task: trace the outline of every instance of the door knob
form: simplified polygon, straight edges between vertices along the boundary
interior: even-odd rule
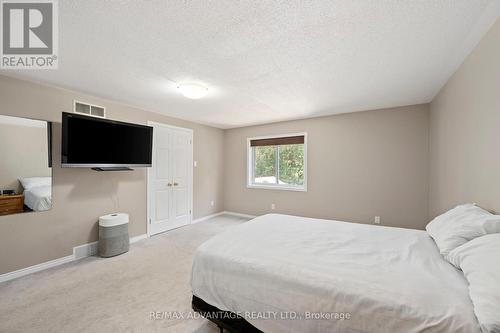
[[[176,182],[173,183],[174,186],[178,186],[179,184]]]
[[[167,186],[171,187],[173,185],[170,183],[168,183]]]

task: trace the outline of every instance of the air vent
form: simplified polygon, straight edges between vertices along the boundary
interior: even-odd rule
[[[95,105],[82,102],[74,100],[74,111],[75,113],[87,115],[101,118],[105,118],[105,107]]]

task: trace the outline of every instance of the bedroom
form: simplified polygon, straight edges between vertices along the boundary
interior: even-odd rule
[[[26,201],[26,189],[19,179],[44,177],[50,207],[0,216],[0,332],[107,332],[116,331],[219,332],[291,332],[499,332],[499,292],[496,282],[499,238],[500,159],[496,151],[500,137],[500,65],[500,1],[400,1],[366,2],[348,1],[286,2],[80,1],[44,1],[52,5],[52,41],[35,28],[29,33],[52,47],[53,62],[39,62],[40,69],[28,68],[18,52],[11,53],[16,35],[9,36],[9,47],[3,49],[0,76],[0,117],[46,126],[39,140],[28,140],[19,130],[9,135],[0,122],[0,173],[2,197],[13,200],[12,193]],[[112,125],[122,131],[139,128],[152,132],[152,141],[141,140],[143,159],[133,162],[133,143],[123,144],[129,136],[110,136]],[[79,123],[71,124],[70,119],[83,119],[101,129],[77,136]],[[23,9],[8,1],[1,1],[3,13],[11,11],[10,24]],[[101,223],[117,212],[126,214],[125,224]],[[88,152],[81,161],[72,160],[72,152]],[[115,230],[120,233],[120,244],[107,236]],[[95,171],[112,166],[134,171]],[[25,172],[21,169],[37,164],[45,169]],[[78,150],[70,143],[72,138],[82,139]],[[35,142],[41,147],[32,153],[24,154]],[[37,6],[34,16],[46,14]],[[17,142],[25,147],[11,150]]]

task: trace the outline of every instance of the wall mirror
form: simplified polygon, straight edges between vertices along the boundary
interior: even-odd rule
[[[52,206],[52,180],[51,141],[52,123],[45,121],[0,115],[0,217],[6,215],[22,213],[48,211]]]

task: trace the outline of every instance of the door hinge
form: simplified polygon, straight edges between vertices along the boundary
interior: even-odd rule
[[[151,224],[151,217],[149,220],[149,224]]]

